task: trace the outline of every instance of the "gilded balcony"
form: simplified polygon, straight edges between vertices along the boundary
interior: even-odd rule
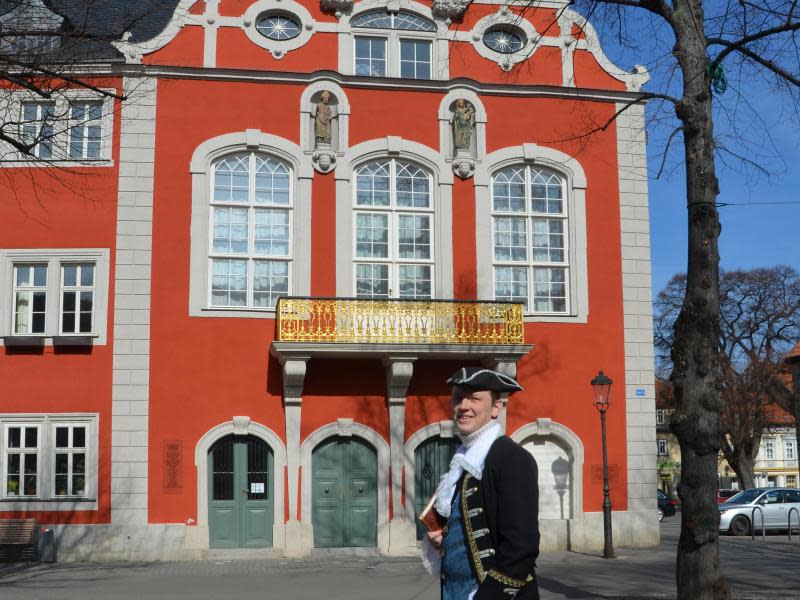
[[[519,303],[470,301],[328,298],[310,298],[284,297],[277,302],[277,342],[384,344],[429,344],[442,345],[461,344],[493,346],[517,345],[524,344],[523,305]]]

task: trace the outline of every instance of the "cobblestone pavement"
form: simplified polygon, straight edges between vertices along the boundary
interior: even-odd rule
[[[423,571],[417,559],[410,558],[394,559],[375,556],[349,557],[334,553],[323,553],[306,560],[217,560],[163,563],[66,563],[0,566],[0,600],[140,600],[145,599],[228,600],[438,600],[438,582]],[[618,549],[618,559],[606,560],[594,555],[562,552],[545,554],[540,558],[538,574],[542,600],[589,599],[638,600],[675,598],[674,567],[679,521],[675,517],[662,523],[662,544],[658,548],[643,550]],[[724,537],[721,543],[723,570],[737,600],[800,599],[800,537],[788,543],[786,535],[769,535],[766,541]]]

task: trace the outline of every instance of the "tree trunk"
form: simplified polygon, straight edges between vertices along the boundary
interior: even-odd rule
[[[672,350],[673,371],[671,376],[677,408],[672,420],[672,426],[681,446],[681,478],[678,488],[682,509],[676,571],[678,600],[726,600],[731,597],[730,590],[721,573],[719,551],[719,514],[716,501],[718,455],[722,433],[720,418],[721,403],[719,349],[720,323],[719,265],[718,242],[720,227],[716,203],[718,184],[715,174],[713,128],[708,58],[702,26],[704,19],[701,0],[674,0],[672,26],[676,37],[675,53],[680,65],[684,82],[684,94],[675,111],[683,126],[687,186],[688,242],[687,286],[685,299],[675,325],[675,335]]]
[[[740,447],[736,447],[732,455],[728,460],[731,467],[737,475],[739,483],[739,489],[747,489],[755,487],[754,480],[754,461],[749,452]]]

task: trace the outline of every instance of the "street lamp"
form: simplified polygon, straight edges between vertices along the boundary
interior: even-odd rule
[[[596,377],[591,380],[595,400],[593,404],[600,411],[601,421],[604,486],[603,484],[604,499],[603,503],[604,525],[604,545],[603,558],[615,558],[612,535],[611,504],[609,494],[608,465],[607,458],[606,427],[606,412],[610,405],[610,392],[613,381],[600,370]]]

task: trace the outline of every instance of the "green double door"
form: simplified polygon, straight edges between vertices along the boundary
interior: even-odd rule
[[[312,457],[312,518],[315,547],[368,547],[377,545],[377,459],[375,451],[370,445],[354,437],[335,437],[320,444],[314,451]]]
[[[263,548],[272,546],[272,537],[274,502],[273,456],[269,446],[257,438],[241,436],[229,436],[217,442],[210,450],[208,459],[209,535],[210,548]]]
[[[459,445],[458,438],[442,438],[438,436],[429,439],[419,445],[415,452],[414,463],[415,475],[415,514],[419,515],[425,507],[436,490],[441,476],[449,470],[449,464]],[[417,520],[417,539],[421,540],[425,534],[425,527]]]

